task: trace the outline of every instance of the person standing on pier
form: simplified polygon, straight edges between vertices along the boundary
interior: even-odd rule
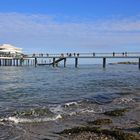
[[[48,52],[47,54],[46,54],[48,58],[49,56]]]
[[[62,52],[60,57],[64,57],[64,54]]]
[[[113,58],[115,56],[115,52],[113,52]]]
[[[70,52],[69,57],[71,57],[72,56]]]
[[[125,52],[125,56],[127,56],[127,52]]]

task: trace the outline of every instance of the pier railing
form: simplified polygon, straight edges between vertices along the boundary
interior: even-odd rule
[[[140,52],[129,52],[115,53],[116,52],[110,53],[96,53],[92,52],[94,53],[59,53],[51,54],[47,53],[43,53],[29,54],[24,56],[27,57],[34,57],[32,58],[37,57],[41,57],[39,58],[48,57],[48,58],[55,57],[67,57],[65,58],[70,57],[82,57],[80,58],[84,57],[88,57],[86,58],[91,57],[140,57]]]
[[[52,52],[52,54],[46,53],[42,53],[26,54],[19,55],[5,54],[0,54],[0,58],[2,57],[17,58],[32,58],[39,57],[41,58],[46,57],[50,58],[53,57],[51,58],[56,57],[82,57],[80,58],[84,57],[88,57],[86,58],[91,57],[140,57],[140,52],[125,52],[119,53],[121,52],[104,53],[96,53],[92,52],[94,53],[57,53],[53,54]]]

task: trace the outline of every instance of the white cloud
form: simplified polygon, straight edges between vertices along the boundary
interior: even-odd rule
[[[139,16],[128,18],[123,18],[100,20],[88,21],[82,20],[74,22],[66,22],[64,21],[60,23],[53,16],[43,15],[27,15],[16,13],[0,13],[0,43],[12,43],[27,50],[31,51],[39,51],[44,50],[52,52],[57,51],[86,51],[88,52],[93,50],[102,51],[110,51],[110,49],[115,50],[124,50],[129,49],[127,50],[139,49],[137,45],[140,45],[140,20]]]

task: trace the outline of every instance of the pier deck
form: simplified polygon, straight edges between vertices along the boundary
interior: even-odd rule
[[[106,66],[106,60],[109,59],[113,59],[117,58],[124,59],[138,59],[138,66],[140,70],[140,52],[132,52],[116,53],[112,52],[114,53],[73,53],[49,54],[48,53],[44,54],[43,53],[37,54],[30,54],[18,56],[12,56],[0,55],[0,66],[15,66],[30,65],[34,65],[36,67],[38,65],[52,65],[53,67],[58,66],[58,63],[62,61],[64,61],[64,68],[66,65],[66,60],[69,59],[75,59],[75,67],[78,67],[78,60],[81,59],[103,59],[103,68],[107,67]],[[52,61],[48,63],[47,63],[45,59],[48,59]],[[41,62],[39,62],[37,61],[41,59]]]

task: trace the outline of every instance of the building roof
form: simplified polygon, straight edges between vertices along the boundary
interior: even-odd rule
[[[9,53],[7,52],[14,53],[22,53],[22,48],[18,48],[12,45],[8,44],[2,44],[4,45],[0,45],[0,52]]]

